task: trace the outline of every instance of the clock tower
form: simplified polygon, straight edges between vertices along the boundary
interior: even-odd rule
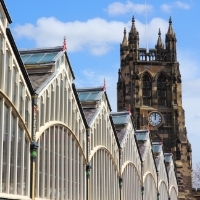
[[[179,187],[180,195],[187,197],[190,193],[192,189],[191,178],[191,146],[188,140],[185,124],[185,113],[182,104],[182,96],[180,66],[179,62],[177,61],[176,36],[172,26],[172,20],[170,16],[168,30],[165,36],[165,46],[163,43],[161,37],[161,31],[159,28],[157,41],[155,48],[149,49],[149,53],[145,48],[139,48],[139,34],[135,25],[135,20],[133,16],[132,21],[132,26],[127,38],[126,29],[124,31],[124,36],[121,44],[120,45],[120,68],[118,72],[117,93],[117,105],[118,111],[127,110],[130,106],[135,123],[136,129],[145,129],[149,128],[153,141],[162,141],[164,150],[166,152],[172,152],[176,164],[177,176]]]

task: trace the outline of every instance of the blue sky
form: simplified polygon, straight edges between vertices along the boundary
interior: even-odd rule
[[[63,42],[63,37],[66,35],[68,55],[76,78],[75,83],[77,87],[86,87],[103,85],[104,77],[106,80],[108,97],[113,111],[116,111],[116,87],[119,65],[119,47],[123,37],[123,30],[125,26],[129,33],[132,17],[134,14],[136,21],[136,26],[140,35],[140,48],[146,48],[145,29],[145,0],[126,1],[104,0],[96,0],[92,1],[86,0],[75,0],[71,1],[63,0],[20,0],[16,1],[10,0],[4,0],[6,4],[13,22],[10,27],[17,45],[19,49],[26,48],[61,46]],[[199,49],[200,33],[199,18],[200,4],[200,0],[166,0],[146,0],[147,16],[147,29],[148,47],[153,49],[156,43],[158,34],[158,29],[160,27],[164,44],[164,37],[167,30],[169,17],[172,16],[173,26],[177,39],[177,50],[182,78],[183,98],[183,106],[185,110],[187,131],[193,150],[193,166],[200,161],[199,147],[200,137],[199,129],[200,115],[200,107],[199,103],[200,95],[199,91],[200,81],[200,69],[199,65],[200,57],[200,47]]]

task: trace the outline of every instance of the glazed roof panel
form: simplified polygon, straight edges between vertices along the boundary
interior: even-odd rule
[[[162,151],[162,144],[153,144],[152,147],[153,152],[154,152],[158,153]]]
[[[149,133],[150,132],[143,130],[145,131],[136,131],[135,134],[138,141],[146,141],[148,139]]]
[[[165,162],[169,162],[168,163],[172,161],[173,158],[171,153],[166,153],[164,154]]]
[[[92,91],[90,92],[78,92],[78,94],[80,101],[98,101],[100,98],[100,94],[103,92],[96,91]]]
[[[22,54],[21,57],[24,64],[34,64],[49,63],[53,62],[55,60],[53,60],[58,53],[59,52],[51,52],[47,53],[42,53]]]
[[[117,115],[119,116],[115,115],[117,116],[112,116],[113,122],[115,124],[127,124],[128,123],[128,119],[129,115]]]
[[[46,53],[39,61],[39,63],[45,63],[54,61],[55,56],[59,53]]]

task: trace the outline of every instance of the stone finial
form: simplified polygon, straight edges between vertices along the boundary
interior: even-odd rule
[[[161,34],[160,27],[158,33],[158,38],[156,47],[163,48],[162,39],[161,38]]]
[[[171,15],[169,19],[169,24],[172,24],[172,20]]]
[[[133,14],[132,21],[132,23],[135,23],[135,19]]]
[[[124,28],[124,35],[122,43],[123,46],[127,46],[128,44],[127,38],[126,35],[126,28]]]
[[[137,30],[135,26],[135,19],[133,15],[132,20],[132,25],[130,33],[137,34]]]
[[[171,15],[169,21],[169,26],[167,34],[168,35],[174,36],[174,32],[172,26],[172,20]]]
[[[159,27],[158,35],[161,36],[161,32]]]

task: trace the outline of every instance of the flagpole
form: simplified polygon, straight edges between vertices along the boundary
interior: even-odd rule
[[[146,44],[146,51],[148,52],[149,51],[148,48],[148,44],[147,31],[147,11],[146,0],[145,1],[145,30]]]

